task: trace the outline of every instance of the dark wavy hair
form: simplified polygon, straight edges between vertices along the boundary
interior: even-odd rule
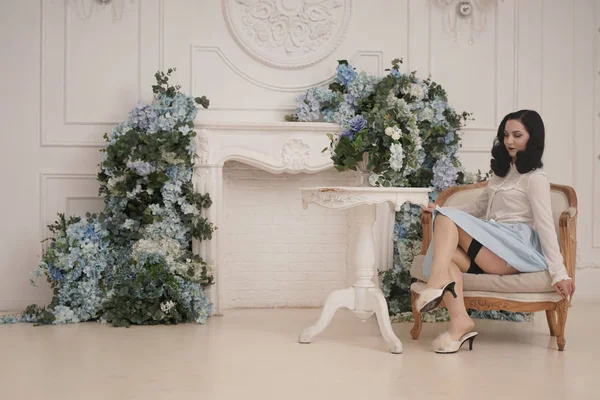
[[[510,168],[510,164],[512,160],[504,144],[504,132],[507,121],[512,120],[518,120],[523,124],[529,135],[529,139],[524,150],[517,153],[515,164],[519,173],[523,174],[539,168],[543,168],[542,158],[545,145],[545,131],[544,124],[541,117],[536,111],[530,110],[520,110],[506,115],[499,126],[492,150],[491,168],[495,175],[502,177],[506,176]]]

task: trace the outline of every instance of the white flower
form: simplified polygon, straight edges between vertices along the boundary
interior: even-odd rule
[[[74,311],[68,307],[61,305],[57,305],[53,310],[55,318],[52,324],[58,324],[71,322],[76,323],[80,322],[79,318],[76,316]]]
[[[148,255],[155,255],[164,257],[168,265],[174,263],[174,260],[180,257],[182,251],[181,246],[178,241],[168,238],[158,238],[156,239],[142,239],[135,243],[132,248],[133,252],[133,257],[138,261],[144,261]]]
[[[412,132],[411,135],[412,133],[413,140],[415,144],[415,151],[423,150],[422,149],[422,142],[421,138],[418,133],[419,132]]]
[[[126,195],[127,198],[132,199],[140,193],[142,192],[141,185],[138,183],[134,189],[130,192],[127,192]]]
[[[401,99],[397,99],[396,106],[397,104],[398,109],[402,115],[412,115],[411,109],[410,108],[408,104],[403,98],[399,98]]]
[[[420,114],[420,119],[423,120],[431,121],[435,117],[435,113],[433,109],[430,107],[425,107]]]
[[[125,229],[129,229],[134,225],[135,221],[131,219],[126,219],[122,226]]]
[[[421,86],[417,84],[411,83],[408,89],[408,93],[418,101],[422,100],[426,94]]]
[[[171,308],[172,308],[177,304],[170,300],[164,303],[161,303],[160,308],[161,306],[161,309],[165,314],[169,312]]]
[[[199,213],[198,209],[194,206],[187,203],[184,203],[181,207],[183,213],[186,214],[199,215]]]
[[[180,127],[179,128],[178,130],[185,135],[192,131],[192,130],[188,125],[184,125]]]
[[[121,176],[114,178],[113,177],[109,178],[107,185],[109,189],[113,190],[117,184],[125,179],[125,175],[121,175]]]
[[[395,126],[393,127],[387,127],[385,130],[385,134],[391,137],[392,137],[393,140],[399,140],[403,132],[402,131],[399,127]]]
[[[386,100],[389,107],[392,108],[396,106],[398,98],[396,96],[395,92],[392,90],[391,89]]]
[[[331,143],[329,149],[330,154],[334,154],[336,148],[339,143],[341,136],[339,133],[333,133]]]
[[[166,152],[162,151],[161,156],[163,160],[170,164],[176,165],[183,164],[185,161],[181,159],[177,158],[176,154],[172,152]]]
[[[390,153],[391,151],[390,160],[390,166],[394,171],[399,172],[403,165],[403,159],[404,157],[402,145],[397,143],[395,143],[390,146]]]
[[[378,182],[380,176],[379,175],[375,173],[371,173],[368,178],[368,181],[371,186],[377,186]]]
[[[146,176],[155,171],[155,167],[149,163],[148,162],[144,162],[140,160],[133,161],[129,160],[126,164],[129,169],[135,170],[138,175],[142,176]]]

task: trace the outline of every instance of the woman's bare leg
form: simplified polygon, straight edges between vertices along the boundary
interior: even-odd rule
[[[448,331],[453,340],[458,340],[461,336],[474,328],[474,322],[467,313],[464,303],[462,274],[469,269],[471,261],[466,253],[473,238],[460,228],[450,219],[442,214],[438,214],[435,225],[432,270],[427,287],[439,288],[449,281],[455,281],[456,299],[449,293],[445,293],[444,300],[450,316],[450,324]],[[483,271],[489,274],[496,274],[500,275],[518,273],[516,269],[506,266],[506,262],[488,249],[483,246],[474,260]]]
[[[457,296],[455,299],[449,292],[445,294],[444,299],[450,318],[450,323],[448,331],[453,340],[457,340],[463,335],[473,329],[475,325],[474,322],[467,313],[464,303],[463,290],[463,272],[467,271],[470,265],[470,259],[466,253],[461,247],[457,247],[452,259],[453,263],[450,264],[450,273],[453,281],[455,281],[455,292]]]
[[[470,260],[466,253],[460,246],[460,231],[456,224],[449,218],[442,214],[438,214],[435,220],[432,269],[428,283],[428,287],[438,289],[450,281],[454,281],[455,285],[454,289],[457,296],[455,299],[451,293],[446,293],[444,297],[444,301],[449,313],[451,322],[448,331],[453,340],[457,340],[464,334],[473,329],[474,323],[468,314],[464,305],[462,272],[466,272],[470,264]]]
[[[456,248],[460,248],[466,253],[472,241],[472,237],[460,228],[449,218],[442,214],[438,214],[435,220],[435,227],[433,237],[434,241],[433,246],[432,269],[428,283],[428,287],[438,289],[453,279],[453,276],[450,268],[451,262],[455,256]],[[513,274],[519,272],[515,269],[507,266],[505,261],[485,247],[482,247],[475,259],[476,262],[485,273],[498,275]]]
[[[447,283],[452,280],[452,275],[450,269],[450,265],[459,244],[459,231],[457,226],[451,219],[440,213],[435,219],[433,237],[433,247],[432,268],[427,287],[435,289],[439,289]]]
[[[456,249],[452,259],[453,262],[457,265],[461,272],[467,272],[470,266],[471,261],[466,252],[459,246]]]

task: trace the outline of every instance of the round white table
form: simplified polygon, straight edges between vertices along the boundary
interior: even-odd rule
[[[405,202],[428,205],[430,188],[395,188],[373,187],[318,187],[316,188],[302,188],[302,204],[305,209],[311,203],[330,209],[345,209],[357,206],[355,222],[358,226],[358,237],[356,243],[355,254],[356,282],[352,287],[334,291],[328,295],[320,316],[315,324],[303,330],[299,336],[299,343],[310,343],[313,338],[327,328],[337,310],[344,308],[351,310],[358,318],[365,320],[375,314],[382,335],[392,353],[397,354],[402,353],[402,343],[393,332],[387,304],[383,293],[375,284],[373,280],[376,274],[373,228],[376,218],[376,204],[389,202],[397,212]]]

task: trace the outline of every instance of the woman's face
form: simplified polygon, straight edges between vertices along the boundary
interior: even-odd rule
[[[516,160],[517,152],[526,150],[526,145],[529,139],[529,134],[524,126],[520,121],[516,120],[508,120],[506,123],[504,133],[504,144],[513,160]]]

